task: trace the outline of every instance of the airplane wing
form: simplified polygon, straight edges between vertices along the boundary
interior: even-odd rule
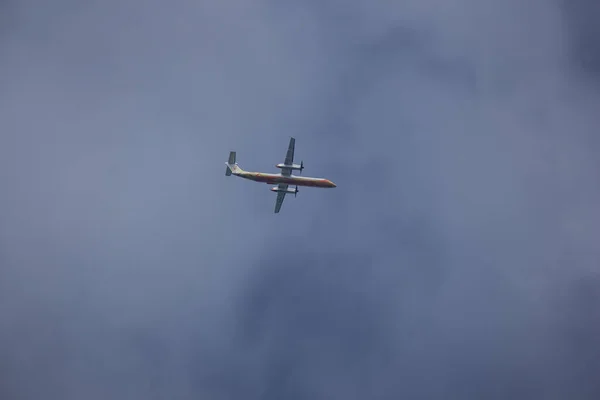
[[[285,198],[286,193],[287,192],[283,191],[281,192],[277,192],[277,196],[275,208],[274,213],[279,213],[283,202]],[[289,187],[288,186],[287,184],[280,184],[278,185],[279,189],[285,190]]]
[[[294,160],[295,144],[295,138],[291,136],[284,163],[286,165],[292,165]],[[282,175],[286,176],[290,176],[292,171],[291,169],[287,168],[282,168],[281,173]]]

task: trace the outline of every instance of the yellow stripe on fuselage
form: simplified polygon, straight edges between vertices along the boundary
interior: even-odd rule
[[[283,184],[316,187],[335,187],[335,185],[330,181],[326,179],[308,177],[286,176],[277,174],[273,174],[250,172],[246,172],[239,176],[241,176],[248,179],[269,184]]]

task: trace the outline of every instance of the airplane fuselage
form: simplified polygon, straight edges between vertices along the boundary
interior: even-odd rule
[[[334,183],[327,179],[319,178],[294,176],[294,175],[287,176],[279,174],[253,172],[244,171],[244,172],[234,174],[242,178],[264,183],[269,184],[286,184],[296,186],[316,187],[325,188],[333,188],[337,186]]]

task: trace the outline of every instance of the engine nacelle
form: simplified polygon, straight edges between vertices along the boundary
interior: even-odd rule
[[[278,187],[280,186],[275,186],[270,189],[270,190],[274,192],[283,192],[287,193],[294,194],[298,193],[300,191],[296,188],[292,188],[282,189]]]
[[[303,163],[299,164],[295,164],[287,165],[283,163],[279,163],[281,164],[277,164],[276,167],[282,169],[286,168],[292,170],[303,170],[304,168]]]

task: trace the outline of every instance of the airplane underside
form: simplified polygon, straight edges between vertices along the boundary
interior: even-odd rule
[[[277,193],[277,197],[275,207],[275,213],[279,213],[286,194],[290,193],[296,196],[298,192],[298,186],[326,188],[333,188],[337,186],[328,179],[293,176],[292,171],[298,169],[301,173],[304,168],[303,162],[294,165],[295,140],[292,136],[290,140],[286,156],[284,163],[277,164],[276,167],[281,169],[281,174],[276,174],[253,172],[244,171],[238,165],[236,161],[236,152],[232,151],[229,156],[225,173],[226,176],[234,175],[246,179],[258,182],[276,185],[270,190]],[[296,186],[295,188],[289,188],[289,185]]]

